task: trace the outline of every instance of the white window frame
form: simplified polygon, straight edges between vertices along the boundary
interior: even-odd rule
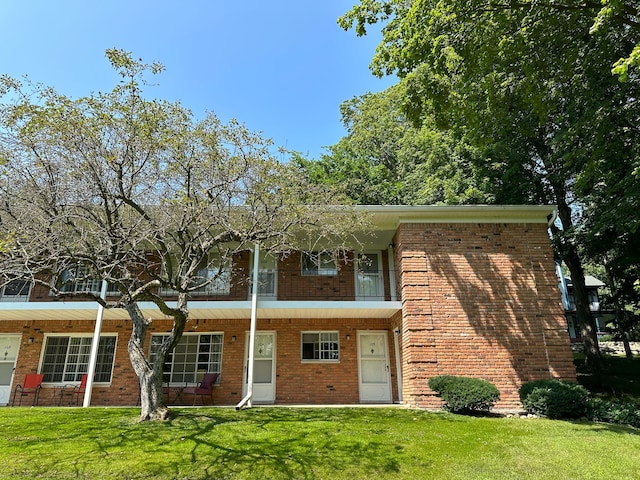
[[[340,360],[340,336],[338,331],[301,331],[301,361],[304,363],[338,363]],[[305,345],[308,345],[312,343],[314,345],[313,350],[314,358],[309,358],[305,358]],[[317,336],[317,339],[312,342],[305,342],[305,336],[310,336],[312,335]],[[330,347],[333,343],[336,347]],[[318,358],[314,357],[317,352]]]
[[[43,383],[51,385],[59,385],[80,383],[82,377],[88,370],[90,352],[93,339],[92,334],[45,334],[38,371],[45,374],[45,379]],[[53,367],[63,365],[62,376],[60,380],[51,380],[46,378],[51,372],[45,372],[45,364],[47,357],[47,349],[49,341],[54,338],[69,338],[64,355],[64,362],[54,362]],[[117,348],[117,334],[108,334],[100,334],[100,341],[108,339],[113,339],[112,352],[107,351],[107,355],[111,355],[110,366],[108,373],[108,380],[96,380],[94,384],[110,385],[113,379],[113,371]],[[96,379],[102,374],[106,375],[108,372],[100,370],[100,365],[107,365],[103,360],[102,362],[100,356],[105,354],[98,349],[98,361],[96,367]],[[78,345],[70,345],[78,338],[81,343]],[[79,351],[74,353],[72,350],[75,346]],[[74,356],[80,357],[74,360]],[[107,344],[106,348],[111,347]]]
[[[163,382],[173,386],[183,386],[187,383],[198,383],[204,373],[217,373],[218,377],[217,384],[220,380],[220,376],[222,371],[224,336],[223,332],[199,332],[197,333],[185,333],[180,340],[180,342],[168,356],[163,367]],[[157,348],[168,335],[167,333],[153,333],[149,343],[149,360],[154,361],[154,348]],[[197,338],[197,349],[194,357],[190,361],[189,357],[195,353],[185,352],[185,362],[178,361],[178,357],[184,355],[179,351],[182,343],[191,342]],[[219,341],[205,343],[201,343],[200,339],[207,336],[214,337],[219,337]],[[209,345],[209,351],[200,351],[201,347]],[[183,365],[182,371],[175,371],[176,365]],[[206,361],[200,355],[207,355],[210,357]],[[193,365],[192,372],[185,367]],[[204,369],[198,367],[203,364],[208,366]],[[215,346],[218,346],[218,350],[215,350]],[[218,361],[214,360],[217,355]]]
[[[102,284],[102,279],[90,277],[87,276],[88,268],[85,266],[78,266],[73,268],[77,274],[70,273],[71,269],[64,269],[60,274],[62,286],[61,291],[65,293],[89,293],[97,295],[101,294]],[[119,295],[120,292],[114,284],[107,284],[107,295]],[[80,281],[70,281],[71,276],[84,277],[84,279]],[[54,295],[52,291],[50,295]]]
[[[190,295],[195,296],[228,296],[231,292],[231,269],[232,263],[230,258],[222,268],[222,272],[219,276],[220,268],[211,266],[202,268],[198,270],[197,276],[206,279],[216,279],[205,286],[196,290],[190,292]],[[160,296],[173,296],[177,295],[177,291],[169,288],[162,288],[160,292]]]
[[[301,270],[302,276],[335,276],[338,274],[337,263],[335,258],[330,252],[302,252],[301,261]]]
[[[17,280],[12,280],[5,285],[0,288],[0,302],[26,302],[29,300],[33,284],[30,280],[26,280],[16,279]],[[26,293],[12,294],[7,294],[6,292],[8,287],[17,282],[23,282],[29,286],[26,290]],[[23,292],[24,288],[23,286],[20,290],[20,292]]]

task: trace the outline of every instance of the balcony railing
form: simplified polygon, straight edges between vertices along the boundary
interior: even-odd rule
[[[396,300],[391,294],[394,271],[376,271],[356,272],[352,269],[342,269],[335,275],[318,274],[310,275],[299,269],[294,270],[260,270],[259,275],[259,298],[263,300],[282,301],[389,301]],[[192,300],[197,301],[245,301],[251,299],[251,282],[246,271],[234,271],[232,275],[218,277],[214,282],[191,294]],[[100,282],[91,283],[85,281],[76,288],[68,287],[67,292],[86,292],[99,293]],[[24,294],[27,290],[20,288],[20,295],[0,295],[0,301],[29,301],[29,296]],[[176,291],[168,289],[161,289],[160,294],[169,299],[178,295]],[[107,292],[107,296],[117,295],[117,292],[111,285]]]

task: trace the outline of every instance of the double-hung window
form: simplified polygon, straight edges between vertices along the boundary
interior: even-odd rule
[[[333,276],[337,275],[337,267],[335,257],[327,252],[303,252],[302,259],[302,276]]]
[[[205,373],[221,373],[223,335],[219,333],[209,333],[205,334],[184,334],[172,352],[167,355],[163,369],[163,382],[184,384],[186,382],[199,382]],[[159,348],[168,336],[164,335],[152,335],[150,345],[150,361],[154,362]]]
[[[338,332],[302,332],[302,361],[339,361],[339,337]]]
[[[86,372],[87,374],[92,341],[92,336],[88,335],[84,336],[79,335],[65,336],[52,335],[46,337],[45,342],[41,370],[44,375],[44,382],[58,383],[71,382],[79,382]],[[94,381],[107,383],[111,381],[116,343],[116,335],[105,335],[100,337],[99,341],[96,368]]]

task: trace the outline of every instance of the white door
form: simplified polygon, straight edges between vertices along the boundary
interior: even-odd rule
[[[275,372],[276,336],[275,332],[257,332],[254,347],[254,357],[253,394],[252,401],[255,403],[275,403]],[[247,332],[245,346],[245,355],[243,396],[247,394],[247,384],[249,344],[249,335]]]
[[[388,332],[364,331],[358,333],[359,386],[360,401],[364,403],[392,403],[392,398],[387,333]]]
[[[0,335],[0,405],[6,405],[10,402],[11,386],[21,337],[18,335]]]
[[[384,300],[384,287],[380,254],[376,253],[368,253],[366,254],[359,254],[355,270],[356,278],[356,300]]]

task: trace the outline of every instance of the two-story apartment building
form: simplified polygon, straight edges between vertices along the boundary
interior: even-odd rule
[[[441,402],[426,385],[431,375],[448,374],[479,377],[495,383],[502,395],[498,408],[516,408],[519,404],[517,390],[522,382],[543,378],[576,379],[547,228],[552,206],[374,206],[362,208],[371,215],[374,230],[364,241],[367,250],[351,254],[345,262],[323,255],[313,259],[314,252],[295,252],[282,258],[259,255],[255,270],[252,250],[234,256],[231,272],[190,299],[190,318],[183,338],[165,365],[165,379],[171,388],[170,403],[187,382],[194,382],[206,372],[220,373],[213,397],[215,405],[236,405],[246,392],[252,311],[256,321],[253,356],[253,402],[283,404],[346,404],[399,402],[410,406],[437,407]],[[0,403],[7,403],[15,385],[28,373],[45,374],[40,405],[64,402],[65,386],[77,384],[87,369],[90,347],[96,321],[97,304],[89,301],[61,301],[51,296],[47,289],[14,282],[0,291]],[[138,399],[138,385],[126,350],[132,324],[123,310],[106,309],[102,323],[92,400],[94,405],[134,405]],[[145,315],[154,321],[146,343],[149,356],[172,324],[150,303],[141,305]],[[260,286],[254,310],[252,303],[247,276]],[[99,289],[99,284],[81,287]]]
[[[556,270],[558,278],[562,302],[564,308],[567,321],[567,326],[571,342],[581,342],[582,340],[580,329],[581,322],[577,312],[573,291],[573,283],[571,278],[564,275],[560,262],[556,260]],[[604,283],[596,277],[589,275],[585,275],[585,281],[589,302],[589,308],[594,316],[598,337],[611,333],[610,329],[607,327],[607,323],[615,320],[615,312],[608,310],[604,311],[601,307],[598,289],[605,287]]]

